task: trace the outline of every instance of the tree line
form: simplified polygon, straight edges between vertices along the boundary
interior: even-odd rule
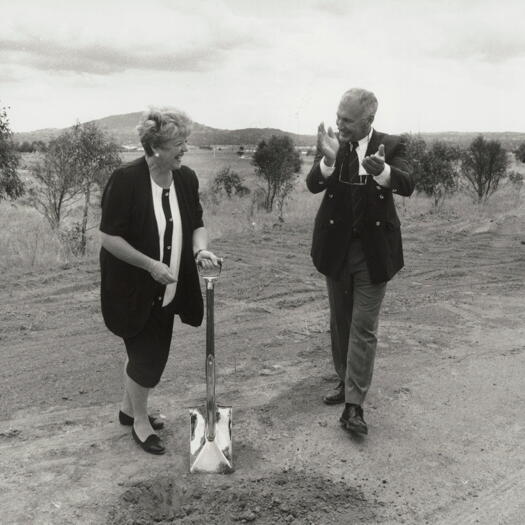
[[[519,188],[522,184],[524,178],[519,172],[509,171],[510,163],[507,152],[500,142],[496,140],[486,140],[482,134],[478,136],[465,148],[440,140],[428,143],[418,135],[407,135],[403,136],[407,149],[407,155],[412,165],[417,190],[427,195],[433,199],[434,207],[439,207],[447,196],[461,189],[465,188],[471,192],[478,203],[483,203],[498,189],[499,185],[506,177]],[[514,152],[519,162],[525,162],[525,142]]]
[[[86,234],[89,210],[94,194],[99,195],[112,171],[121,163],[120,147],[93,123],[76,124],[47,143],[36,142],[22,147],[13,141],[6,108],[0,108],[0,199],[17,199],[26,194],[31,205],[43,215],[53,230],[61,233],[75,253],[83,255],[86,249]],[[499,141],[486,139],[480,134],[465,148],[440,140],[427,143],[421,136],[407,134],[403,137],[407,150],[407,155],[413,167],[416,190],[429,196],[435,208],[439,207],[447,196],[461,189],[468,189],[480,204],[495,192],[505,177],[516,186],[518,194],[523,184],[523,176],[515,171],[510,171],[507,152]],[[258,144],[251,161],[260,184],[258,195],[260,207],[269,212],[276,208],[282,221],[285,203],[295,188],[303,159],[289,136],[274,136]],[[222,195],[230,199],[235,194],[242,197],[251,192],[239,175],[228,166],[216,173],[209,190],[215,201]],[[29,168],[32,177],[30,183],[23,182],[19,174],[20,154],[24,148],[39,152],[38,158]],[[68,229],[61,228],[64,218],[80,205],[82,210],[81,218]],[[525,142],[514,151],[517,160],[525,163]]]

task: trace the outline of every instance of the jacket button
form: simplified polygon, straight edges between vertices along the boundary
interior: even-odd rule
[[[376,189],[380,190],[381,188],[382,187],[378,185],[377,184]]]
[[[379,195],[380,200],[381,199],[384,199],[384,195],[380,194],[382,195]]]
[[[170,250],[171,248],[171,246],[167,246],[167,250]]]
[[[330,199],[333,198],[333,194],[330,194],[328,195]]]
[[[376,226],[380,226],[381,222],[380,224],[380,221],[376,221],[375,225],[376,223]]]
[[[330,224],[334,224],[334,220],[332,219],[330,219],[329,222]]]
[[[162,296],[159,296],[158,299],[160,302],[162,300]]]

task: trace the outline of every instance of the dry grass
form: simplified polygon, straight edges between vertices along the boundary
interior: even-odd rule
[[[0,233],[0,270],[5,271],[19,269],[25,270],[51,266],[63,263],[68,260],[68,256],[56,235],[37,211],[27,206],[13,203],[0,202],[0,222],[2,226]]]
[[[246,185],[253,189],[257,188],[257,182],[249,159],[239,159],[234,150],[216,152],[215,156],[208,150],[193,150],[187,153],[185,161],[198,173],[202,188],[206,224],[212,240],[232,233],[258,231],[274,227],[279,221],[277,212],[268,213],[256,207],[252,194],[244,197],[221,198],[217,203],[207,196],[206,189],[214,174],[222,168],[229,166],[243,177]],[[406,224],[416,221],[434,221],[447,223],[459,230],[472,232],[489,230],[499,226],[512,229],[514,224],[522,223],[525,215],[525,198],[516,192],[516,187],[507,182],[483,205],[477,205],[469,195],[458,193],[447,198],[439,210],[435,210],[430,199],[423,195],[414,195],[410,199],[396,197],[400,219]],[[22,199],[16,203],[0,202],[0,220],[3,227],[0,233],[0,271],[18,269],[23,271],[54,266],[78,260],[49,227],[43,217]],[[304,180],[313,158],[306,156],[295,190],[287,202],[284,213],[285,221],[291,223],[312,224],[322,196],[310,194],[305,186]],[[87,258],[97,257],[99,248],[98,229],[99,209],[94,205],[88,235]],[[137,153],[125,154],[124,161],[136,158]],[[28,166],[35,159],[29,158],[24,167]],[[523,170],[522,166],[513,166],[512,169]],[[23,175],[27,178],[28,171],[24,170]]]

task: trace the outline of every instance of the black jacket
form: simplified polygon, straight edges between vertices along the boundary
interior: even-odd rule
[[[122,236],[133,248],[154,259],[159,260],[159,237],[153,207],[150,174],[145,158],[141,157],[115,170],[108,181],[102,196],[102,214],[100,230],[109,235]],[[164,286],[154,280],[148,272],[118,259],[102,247],[100,253],[102,314],[107,327],[118,336],[130,337],[142,330],[150,314],[154,298],[164,292]],[[197,175],[185,165],[174,172],[173,178],[180,212],[183,234],[181,259],[176,294],[173,300],[167,307],[175,314],[179,314],[182,322],[199,327],[203,318],[203,303],[198,274],[193,255],[192,239],[194,230],[203,226]]]
[[[378,185],[371,176],[367,178],[365,211],[360,235],[372,283],[389,281],[404,265],[400,227],[400,222],[394,204],[393,193],[405,196],[411,195],[414,189],[414,184],[406,157],[405,145],[399,137],[378,132],[374,130],[370,139],[366,155],[371,155],[376,153],[380,144],[384,144],[386,161],[391,166],[391,188],[386,188]],[[348,204],[350,187],[338,180],[343,155],[342,147],[337,155],[334,173],[326,181],[321,173],[319,165],[322,155],[319,151],[315,158],[313,166],[306,179],[308,189],[313,193],[326,191],[315,220],[311,253],[314,265],[322,273],[336,280],[340,279],[352,235],[351,228],[351,210]]]

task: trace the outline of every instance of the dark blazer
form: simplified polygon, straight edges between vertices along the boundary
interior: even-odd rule
[[[364,218],[360,235],[371,279],[373,283],[387,282],[404,266],[400,222],[394,204],[393,193],[405,196],[411,195],[414,189],[414,183],[406,156],[405,145],[398,136],[384,134],[374,130],[370,139],[366,155],[371,155],[376,153],[380,144],[384,144],[386,161],[391,166],[391,188],[386,188],[378,185],[371,176],[367,178]],[[313,193],[326,191],[315,220],[311,253],[314,265],[322,273],[336,280],[340,279],[352,235],[351,228],[351,209],[348,205],[350,186],[339,182],[339,171],[343,157],[342,147],[337,155],[334,173],[327,179],[323,178],[319,165],[323,155],[318,150],[313,166],[306,179],[308,189]]]
[[[153,207],[150,174],[145,158],[141,157],[116,169],[108,181],[102,196],[102,216],[100,230],[109,235],[122,236],[133,248],[154,259],[159,260],[159,236]],[[130,337],[141,331],[150,315],[154,298],[164,293],[164,286],[153,279],[148,272],[120,260],[103,248],[100,252],[102,314],[107,327],[118,336]],[[199,184],[195,173],[185,165],[175,172],[173,177],[181,218],[183,238],[181,259],[176,294],[173,300],[167,307],[175,314],[179,314],[183,323],[199,327],[203,318],[203,303],[198,274],[193,255],[192,239],[194,230],[203,226],[202,213],[198,192]]]

